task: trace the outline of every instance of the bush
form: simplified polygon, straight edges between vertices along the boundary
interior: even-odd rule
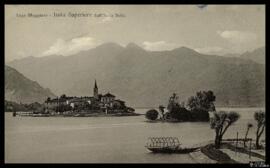
[[[24,104],[19,104],[15,102],[10,101],[6,101],[5,99],[5,111],[8,112],[24,111],[28,111],[30,110],[26,108]]]
[[[216,99],[215,95],[214,95],[213,91],[200,91],[196,93],[196,96],[192,96],[188,99],[187,106],[191,111],[196,110],[203,110],[208,112],[209,111],[215,111],[215,107],[214,102]]]
[[[130,107],[127,107],[126,110],[128,113],[134,113],[135,111],[135,109]]]
[[[186,108],[182,107],[173,107],[170,112],[172,118],[175,119],[179,121],[189,121],[190,119],[190,113]]]
[[[147,111],[145,116],[146,116],[147,119],[152,120],[156,120],[158,117],[158,111],[154,109],[150,109],[152,110]]]
[[[209,121],[209,115],[208,111],[204,110],[201,110],[195,109],[191,111],[191,121]]]
[[[52,108],[53,111],[63,113],[61,112],[70,111],[72,110],[72,107],[69,105],[60,104],[59,106],[56,106]]]

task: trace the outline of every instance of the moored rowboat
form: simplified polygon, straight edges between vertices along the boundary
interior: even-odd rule
[[[177,137],[151,137],[149,138],[150,142],[151,143],[147,143],[147,144],[145,147],[149,150],[155,153],[189,153],[197,150],[200,147],[189,147],[191,148],[185,147],[180,147],[181,143],[180,145],[179,141]]]
[[[155,153],[181,153],[185,154],[183,153],[188,153],[196,151],[198,148],[199,150],[199,147],[191,148],[183,148],[179,147],[175,148],[167,147],[150,147],[146,146],[147,149]]]

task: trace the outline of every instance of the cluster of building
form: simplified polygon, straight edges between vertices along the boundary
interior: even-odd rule
[[[95,79],[95,82],[93,92],[94,93],[93,96],[89,97],[70,97],[63,95],[61,97],[53,99],[48,98],[45,102],[45,107],[48,109],[52,109],[58,107],[62,105],[69,106],[73,109],[77,107],[78,106],[87,104],[89,105],[98,106],[100,110],[108,112],[106,111],[109,109],[122,109],[126,107],[124,101],[115,98],[117,97],[110,93],[109,92],[103,95],[98,93],[98,89],[97,84]]]

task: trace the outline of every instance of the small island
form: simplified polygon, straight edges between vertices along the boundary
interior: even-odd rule
[[[158,106],[160,113],[155,109],[151,109],[147,111],[145,116],[149,121],[154,122],[160,121],[165,122],[186,122],[184,121],[193,122],[209,122],[209,111],[210,113],[215,111],[215,107],[214,102],[216,100],[216,96],[214,95],[213,91],[209,90],[210,91],[201,91],[197,92],[195,96],[191,96],[187,101],[187,102],[182,101],[180,104],[179,99],[179,98],[176,93],[173,93],[171,97],[169,99],[167,107],[167,111],[163,110],[166,108],[162,105]]]
[[[96,80],[95,80],[93,92],[94,92],[93,96],[75,97],[77,96],[67,96],[64,94],[58,97],[52,99],[48,97],[43,104],[37,103],[33,103],[29,105],[24,105],[25,109],[24,111],[29,111],[27,112],[16,112],[16,110],[12,110],[13,112],[13,116],[23,116],[46,117],[53,116],[76,117],[91,117],[96,116],[94,117],[101,116],[137,116],[141,114],[136,114],[134,109],[125,105],[125,101],[115,98],[117,97],[109,92],[103,95],[98,93],[98,88]]]

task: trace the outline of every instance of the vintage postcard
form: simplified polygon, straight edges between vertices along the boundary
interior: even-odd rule
[[[197,4],[189,5],[178,5],[5,5],[5,159],[5,163],[171,163],[214,164],[240,163],[252,166],[266,164],[265,119],[265,5],[217,5]]]

